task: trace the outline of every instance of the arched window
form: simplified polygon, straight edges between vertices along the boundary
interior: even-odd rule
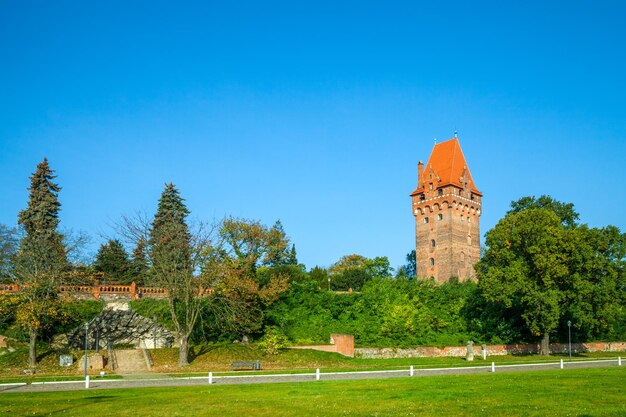
[[[434,258],[430,258],[430,266],[433,267],[434,267],[435,263],[435,262]]]
[[[439,213],[437,217],[439,219],[437,220],[442,220],[443,218],[443,214]]]
[[[426,217],[423,219],[424,223],[429,223],[429,217]]]
[[[431,241],[431,247],[434,247],[432,248],[436,247],[436,242],[433,238]]]

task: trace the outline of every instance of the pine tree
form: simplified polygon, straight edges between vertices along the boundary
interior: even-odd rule
[[[68,266],[65,248],[63,244],[63,237],[57,230],[59,223],[58,213],[61,205],[58,200],[58,194],[61,188],[52,181],[56,177],[50,167],[46,158],[37,165],[37,171],[30,177],[29,199],[27,208],[18,214],[18,224],[23,228],[24,236],[20,242],[19,249],[15,259],[15,274],[28,286],[25,294],[26,302],[20,306],[17,316],[21,326],[28,329],[30,338],[29,349],[29,366],[36,366],[36,342],[39,331],[47,319],[56,311],[54,307],[57,297],[57,285],[61,279],[61,274]]]
[[[119,240],[111,240],[101,245],[95,259],[93,266],[96,271],[104,273],[104,276],[107,281],[119,284],[128,284],[132,281],[131,270],[131,263],[128,258],[128,254]]]
[[[273,226],[267,231],[267,252],[263,262],[264,265],[271,266],[276,266],[288,264],[289,252],[289,241],[280,220],[277,220]]]
[[[51,180],[56,178],[45,157],[43,161],[37,165],[37,170],[31,177],[31,185],[29,189],[29,200],[27,208],[18,214],[18,224],[23,228],[25,235],[20,242],[20,247],[17,260],[18,272],[24,280],[28,281],[42,274],[49,274],[56,275],[67,266],[66,252],[63,243],[63,237],[57,230],[59,222],[58,215],[61,205],[58,201],[58,194],[61,188]]]
[[[131,272],[132,280],[138,284],[142,284],[146,278],[149,268],[149,264],[147,256],[148,244],[147,240],[142,236],[138,241],[133,251],[131,263]]]
[[[179,366],[188,365],[188,345],[189,339],[200,313],[201,301],[199,293],[199,282],[193,275],[191,236],[185,219],[189,213],[179,192],[172,183],[166,185],[160,199],[150,234],[151,273],[150,278],[155,286],[166,288],[168,295],[168,301],[173,322],[180,345],[179,356]]]
[[[291,250],[290,250],[287,261],[286,263],[290,265],[297,265],[298,263],[296,249],[295,244],[292,244]]]

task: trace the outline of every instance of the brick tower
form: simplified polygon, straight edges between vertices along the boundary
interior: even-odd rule
[[[457,277],[461,280],[468,278],[475,279],[474,265],[480,256],[480,244],[479,221],[481,213],[481,192],[476,188],[463,154],[458,140],[456,136],[449,140],[435,145],[427,164],[418,163],[418,187],[410,194],[412,198],[412,209],[416,222],[416,273],[419,278],[434,277],[438,283],[446,282],[452,277]]]

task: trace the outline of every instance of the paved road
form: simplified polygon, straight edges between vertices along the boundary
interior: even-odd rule
[[[505,365],[484,366],[449,368],[414,369],[413,377],[421,377],[441,375],[452,375],[512,372],[551,370],[562,368],[560,362]],[[209,384],[209,374],[205,377],[173,378],[144,378],[139,379],[95,380],[90,381],[90,390],[100,389],[152,387],[183,386],[200,386]],[[315,373],[307,374],[280,374],[266,375],[252,374],[229,376],[213,376],[212,383],[216,385],[299,382],[309,382],[316,381],[317,377]],[[21,392],[38,392],[80,390],[85,390],[85,381],[75,381],[52,382],[25,384],[0,384],[0,393]],[[322,372],[319,376],[319,380],[344,380],[375,379],[411,377],[409,368],[404,370],[347,372]],[[618,366],[618,360],[602,360],[563,362],[563,369],[597,368]],[[626,367],[626,363],[621,364]]]

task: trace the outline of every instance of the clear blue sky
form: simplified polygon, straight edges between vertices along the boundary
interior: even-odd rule
[[[626,7],[624,2],[363,2],[111,2],[88,6],[86,2],[2,1],[0,13],[0,223],[15,225],[18,211],[26,207],[29,178],[37,163],[47,156],[61,186],[62,226],[91,234],[93,253],[121,215],[141,211],[153,214],[165,181],[177,184],[195,218],[210,220],[229,215],[259,220],[269,225],[279,218],[298,249],[299,259],[309,267],[330,265],[343,255],[388,256],[393,266],[399,266],[415,243],[409,193],[416,187],[416,162],[428,159],[435,138],[448,140],[458,128],[460,141],[477,186],[485,194],[480,233],[484,234],[504,215],[510,202],[523,196],[549,194],[559,200],[574,203],[584,222],[596,227],[612,224],[625,231],[626,75]]]

